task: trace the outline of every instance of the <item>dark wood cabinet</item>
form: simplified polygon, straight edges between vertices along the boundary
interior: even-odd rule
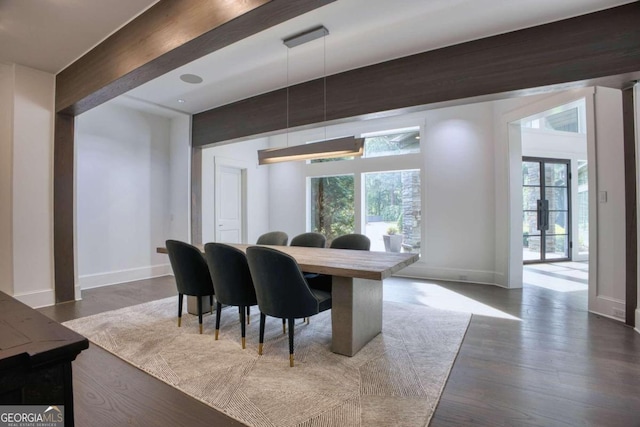
[[[74,425],[73,413],[72,362],[80,352],[88,348],[89,344],[87,339],[4,293],[0,292],[0,404],[5,405],[19,404],[30,405],[64,405],[65,423],[67,427]]]

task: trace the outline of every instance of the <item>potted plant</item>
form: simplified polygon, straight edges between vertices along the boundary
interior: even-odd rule
[[[383,235],[383,239],[385,247],[385,251],[390,252],[401,252],[401,246],[403,239],[403,235],[398,233],[398,228],[394,226],[390,226],[387,230],[387,234]]]

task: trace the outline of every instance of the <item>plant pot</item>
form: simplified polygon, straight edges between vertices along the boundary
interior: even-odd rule
[[[385,252],[401,252],[401,246],[403,239],[403,235],[399,234],[395,234],[391,235],[383,235],[383,239],[385,247]]]

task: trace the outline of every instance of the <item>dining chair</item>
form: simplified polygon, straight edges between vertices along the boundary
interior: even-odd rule
[[[245,323],[245,308],[248,316],[250,316],[249,307],[257,304],[256,294],[245,254],[240,250],[228,245],[219,243],[206,243],[205,248],[205,256],[210,272],[217,301],[216,312],[215,340],[218,340],[220,325],[222,304],[239,307],[242,349],[245,349],[246,328]]]
[[[339,249],[364,250],[369,252],[371,243],[369,238],[366,235],[354,233],[355,234],[348,234],[339,236],[334,239],[333,240],[330,245],[330,248]]]
[[[315,232],[308,232],[297,235],[291,241],[290,246],[307,247],[324,248],[326,245],[326,238],[323,234]],[[311,280],[316,280],[321,274],[315,273],[303,272],[303,274],[308,283]],[[303,319],[309,324],[309,318]],[[285,331],[284,324],[283,326],[283,331]]]
[[[332,302],[331,295],[326,292],[310,289],[305,280],[301,270],[294,258],[282,252],[272,248],[256,246],[251,246],[246,249],[248,263],[255,287],[258,304],[260,311],[259,354],[262,355],[263,349],[266,315],[287,320],[289,329],[289,353],[290,367],[294,367],[294,320],[311,316],[331,308]]]
[[[286,246],[288,241],[288,236],[285,232],[279,231],[274,231],[263,234],[257,239],[256,244],[263,245],[271,245]]]
[[[310,247],[323,248],[326,246],[326,238],[323,234],[314,232],[307,232],[298,235],[293,238],[290,243],[290,246],[306,247]]]
[[[355,234],[348,234],[336,237],[330,244],[330,248],[335,249],[364,250],[369,251],[371,243],[370,240],[366,235],[353,233]],[[332,289],[332,277],[324,274],[319,274],[317,275],[307,277],[308,284],[313,289],[315,289],[330,293]]]
[[[175,277],[178,293],[178,327],[181,326],[183,303],[183,299],[184,295],[193,296],[197,297],[197,307],[199,322],[199,330],[201,335],[203,330],[202,314],[202,297],[209,296],[211,305],[213,310],[213,302],[214,288],[206,261],[200,250],[196,247],[187,243],[175,240],[166,240],[166,246],[170,261]]]

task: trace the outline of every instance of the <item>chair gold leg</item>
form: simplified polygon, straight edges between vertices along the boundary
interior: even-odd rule
[[[283,334],[286,334],[286,326],[283,322]]]
[[[250,317],[251,316],[247,315],[247,325],[250,325]]]
[[[294,367],[294,355],[292,354],[291,353],[289,358],[290,360],[290,367]]]
[[[306,319],[306,324],[308,325],[310,323],[310,319],[308,316]]]
[[[261,355],[263,354],[263,345],[261,342],[259,345],[258,354]]]
[[[219,336],[219,329],[216,329],[215,332],[215,340],[218,340]]]
[[[178,327],[181,327],[181,317],[179,317],[178,320]]]
[[[245,349],[246,347],[246,341],[245,337],[242,337],[242,349]]]
[[[201,335],[203,332],[203,326],[201,323],[199,326],[199,331]]]

